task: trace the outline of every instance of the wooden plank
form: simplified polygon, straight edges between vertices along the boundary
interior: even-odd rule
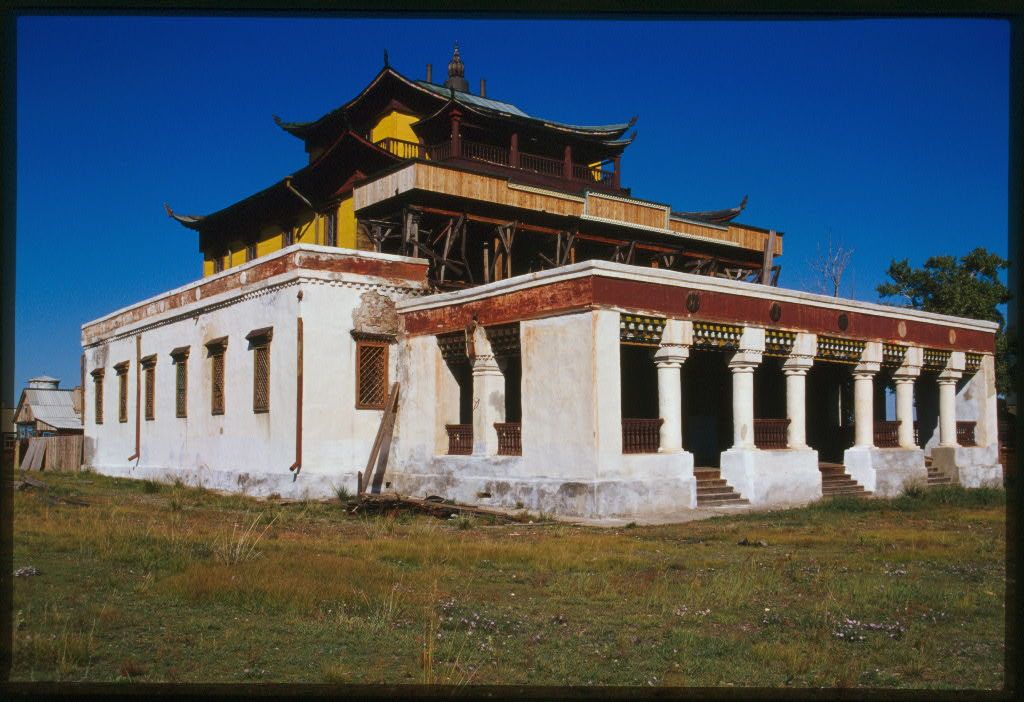
[[[365,470],[359,477],[358,495],[364,494],[372,479],[382,478],[386,463],[377,461],[385,436],[393,429],[398,399],[399,383],[395,382],[391,387],[389,399],[368,458]],[[381,476],[376,476],[374,469],[376,465]]]

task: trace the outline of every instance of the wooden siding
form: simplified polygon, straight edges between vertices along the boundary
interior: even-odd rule
[[[605,197],[590,193],[587,198],[587,215],[615,220],[655,228],[664,229],[667,219],[669,207],[652,203],[630,202],[615,198]]]

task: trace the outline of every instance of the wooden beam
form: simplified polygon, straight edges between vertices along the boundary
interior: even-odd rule
[[[766,240],[761,271],[761,278],[760,282],[763,284],[769,284],[771,275],[775,244],[776,233],[774,230],[770,230]]]

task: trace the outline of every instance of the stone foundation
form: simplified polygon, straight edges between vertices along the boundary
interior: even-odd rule
[[[868,491],[879,497],[893,497],[902,494],[909,484],[927,485],[927,470],[924,463],[924,452],[920,449],[855,447],[846,450],[844,454],[844,467],[847,473]]]
[[[1003,485],[1003,467],[998,462],[998,450],[996,446],[984,447],[940,447],[933,448],[932,452],[933,466],[952,478],[953,482],[967,488],[986,487],[998,487]]]
[[[721,454],[721,477],[753,505],[781,505],[806,503],[822,498],[822,483],[817,451],[810,449],[767,450],[751,449],[730,449]]]

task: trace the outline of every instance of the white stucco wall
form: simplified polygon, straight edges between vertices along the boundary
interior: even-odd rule
[[[355,493],[357,471],[363,470],[383,412],[355,408],[355,370],[356,340],[352,337],[353,313],[370,290],[394,300],[420,292],[420,286],[411,282],[406,287],[373,276],[299,269],[129,324],[86,346],[86,467],[108,474],[169,480],[179,478],[190,483],[260,495],[325,496],[341,485]],[[136,337],[141,338],[141,357],[156,354],[155,419],[141,421],[139,460],[128,460],[135,450],[136,376]],[[251,330],[273,327],[270,349],[270,412],[253,412],[253,354],[245,337]],[[223,336],[229,337],[225,353],[225,413],[211,414],[211,364],[204,343]],[[188,418],[175,417],[175,370],[169,351],[188,345]],[[297,319],[303,318],[302,463],[297,476],[289,469],[296,460]],[[128,423],[117,422],[118,386],[113,364],[129,360]],[[104,367],[104,423],[97,426],[93,410],[94,388],[89,372]],[[394,343],[389,352],[389,385],[397,376]],[[145,399],[142,392],[138,411],[143,411]]]

